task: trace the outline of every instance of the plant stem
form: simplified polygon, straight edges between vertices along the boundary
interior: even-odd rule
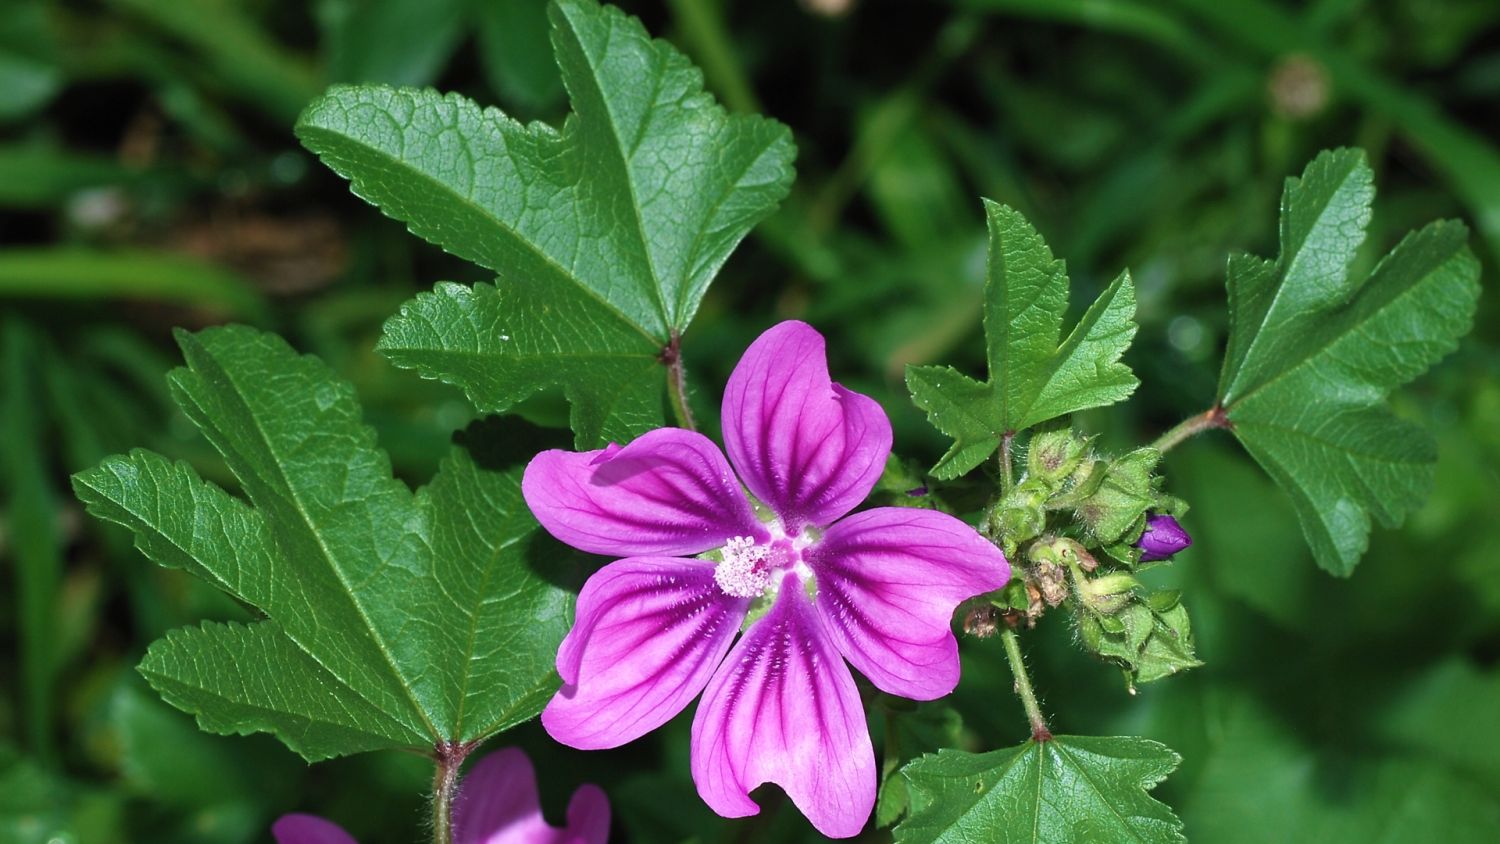
[[[470,744],[446,742],[437,746],[435,759],[436,765],[433,784],[432,807],[433,844],[453,844],[452,818],[453,802],[457,795],[460,769],[465,758],[474,747]]]
[[[680,346],[680,336],[674,332],[668,345],[660,353],[659,358],[668,370],[668,388],[674,415],[682,428],[692,431],[697,431],[687,396],[686,376]]]
[[[1163,454],[1190,437],[1209,429],[1228,429],[1233,427],[1224,408],[1218,404],[1203,413],[1189,418],[1161,435],[1151,446]]]
[[[1052,736],[1041,710],[1024,664],[1024,660],[1020,649],[1019,638],[1015,630],[1007,625],[1002,625],[1001,633],[1007,655],[1015,681],[1015,689],[1021,700],[1031,726],[1033,741],[1044,742],[1051,740]]]

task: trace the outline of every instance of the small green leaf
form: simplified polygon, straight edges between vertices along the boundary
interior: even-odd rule
[[[981,383],[944,366],[907,367],[906,381],[916,404],[927,412],[931,424],[953,438],[955,443],[932,470],[939,479],[951,479],[974,469],[998,447],[1003,436],[1076,411],[1113,403],[1128,397],[1139,382],[1120,360],[1136,332],[1134,290],[1128,273],[1122,273],[1089,308],[1065,340],[1061,336],[1068,303],[1068,281],[1062,261],[1054,259],[1043,239],[1019,212],[986,200],[989,246],[984,318],[989,380]]]
[[[141,551],[161,565],[187,570],[264,613],[267,619],[247,625],[211,623],[174,632],[151,646],[139,669],[168,702],[195,714],[204,728],[221,733],[272,732],[309,760],[389,746],[428,750],[437,742],[479,740],[535,715],[558,684],[551,664],[567,624],[571,597],[544,577],[571,557],[541,537],[520,495],[519,468],[484,465],[465,447],[454,448],[431,485],[415,493],[391,475],[390,463],[363,422],[351,388],[314,358],[298,356],[279,338],[235,326],[178,336],[189,366],[170,375],[174,398],[230,465],[253,507],[198,478],[190,467],[140,450],[75,476],[75,490],[94,515],[130,528]]]
[[[1471,324],[1478,292],[1478,263],[1466,246],[1467,228],[1454,221],[1437,222],[1407,236],[1363,280],[1352,276],[1349,269],[1364,238],[1373,195],[1372,176],[1361,151],[1344,149],[1320,154],[1298,179],[1288,179],[1282,205],[1281,254],[1275,262],[1240,255],[1229,262],[1230,333],[1218,399],[1240,442],[1289,495],[1319,565],[1334,574],[1349,575],[1367,546],[1372,517],[1392,527],[1424,499],[1432,480],[1436,446],[1425,431],[1393,414],[1385,397],[1453,350]]]
[[[770,213],[789,189],[794,148],[785,126],[756,116],[730,116],[702,90],[702,75],[685,57],[618,10],[583,0],[558,0],[550,9],[555,55],[575,111],[559,130],[539,123],[526,125],[457,95],[374,86],[336,87],[306,109],[296,129],[304,144],[350,182],[354,191],[438,246],[499,273],[497,288],[465,298],[427,299],[412,307],[417,313],[443,307],[418,347],[397,322],[387,343],[399,363],[462,386],[482,409],[498,409],[545,385],[565,386],[575,403],[575,421],[591,433],[607,428],[641,430],[661,423],[660,400],[648,420],[640,418],[647,390],[659,391],[665,374],[638,366],[645,356],[658,354],[687,327],[715,274],[751,227]],[[513,309],[523,299],[533,326],[492,318],[496,308]],[[450,347],[443,327],[467,322]],[[585,369],[572,354],[581,347],[592,359]],[[628,419],[607,421],[612,408]]]
[[[992,842],[1002,844],[1085,841],[1181,842],[1182,824],[1168,807],[1146,794],[1176,768],[1181,759],[1167,747],[1144,738],[1057,736],[1046,742],[1029,741],[1017,747],[980,754],[945,749],[911,763],[902,772],[911,785],[911,814],[896,830],[897,844],[927,844],[931,842]]]

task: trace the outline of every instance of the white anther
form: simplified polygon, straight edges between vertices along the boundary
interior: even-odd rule
[[[766,562],[769,549],[748,536],[729,539],[722,550],[722,560],[717,566],[715,572],[716,583],[723,592],[734,597],[753,598],[762,595],[770,582],[770,572]]]

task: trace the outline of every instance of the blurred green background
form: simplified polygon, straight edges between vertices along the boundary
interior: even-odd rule
[[[400,474],[420,484],[471,411],[458,392],[394,369],[372,351],[382,320],[433,281],[486,278],[387,221],[298,147],[289,129],[301,106],[331,81],[378,81],[452,89],[526,119],[559,121],[566,110],[539,0],[7,0],[0,15],[0,680],[0,842],[262,842],[275,815],[298,809],[332,816],[367,842],[419,840],[429,767],[421,757],[370,755],[307,767],[272,739],[211,737],[157,699],[132,671],[147,643],[175,625],[245,613],[207,586],[145,562],[122,533],[83,516],[66,477],[109,454],[142,445],[192,462],[205,477],[232,485],[225,468],[168,403],[163,375],[178,359],[169,330],[238,320],[278,331],[352,380]],[[1379,187],[1368,260],[1430,218],[1467,219],[1490,287],[1500,256],[1500,4],[1490,0],[973,0],[926,3],[866,0],[658,0],[622,4],[703,66],[708,85],[731,110],[762,111],[792,126],[800,150],[794,195],[731,259],[684,342],[699,417],[714,430],[719,386],[747,342],[778,318],[806,318],[828,334],[834,371],[890,409],[899,453],[930,464],[944,445],[911,405],[900,379],[905,363],[949,361],[981,372],[982,195],[1021,208],[1067,262],[1081,303],[1127,265],[1139,284],[1141,330],[1128,360],[1144,382],[1132,402],[1076,420],[1123,450],[1211,404],[1226,324],[1222,269],[1229,251],[1274,252],[1280,184],[1322,148],[1355,144],[1368,150]],[[1206,667],[1128,695],[1116,671],[1073,648],[1065,618],[1046,618],[1027,638],[1036,682],[1059,732],[1143,735],[1168,743],[1185,762],[1154,794],[1178,809],[1194,841],[1500,841],[1500,336],[1496,296],[1485,294],[1471,338],[1395,403],[1435,431],[1442,449],[1433,497],[1400,531],[1377,530],[1355,576],[1339,582],[1315,568],[1285,498],[1227,436],[1210,433],[1168,456],[1169,487],[1194,505],[1185,523],[1198,541],[1165,576],[1184,587]],[[545,802],[555,819],[578,782],[597,781],[612,794],[618,835],[637,841],[801,840],[814,834],[768,789],[761,818],[722,823],[692,795],[684,718],[659,734],[618,751],[582,755],[551,745],[534,725],[511,736],[538,759]],[[970,642],[957,707],[968,749],[1013,746],[1027,733],[997,641]],[[526,406],[534,421],[563,420],[559,396]]]

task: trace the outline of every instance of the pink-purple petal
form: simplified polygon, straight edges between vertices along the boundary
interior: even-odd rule
[[[605,844],[608,838],[611,816],[610,806],[605,792],[597,786],[586,784],[575,791],[567,810],[567,825],[563,841],[567,844]]]
[[[586,452],[551,450],[540,453],[529,464],[523,477],[522,492],[531,510],[546,529],[564,543],[591,553],[614,555],[692,555],[718,547],[731,537],[765,535],[722,452],[705,435],[668,427],[649,432],[625,446]]]
[[[780,785],[803,814],[822,834],[837,838],[854,836],[862,829],[872,809],[876,793],[875,762],[864,713],[854,681],[794,574],[787,577],[770,612],[749,629],[708,685],[693,722],[691,770],[700,795],[711,808],[724,817],[752,816],[760,810],[748,793],[766,781]]]
[[[525,753],[517,748],[506,748],[489,755],[475,765],[462,781],[453,809],[454,844],[603,844],[607,838],[610,814],[608,802],[601,790],[591,784],[580,787],[570,803],[567,828],[560,830],[547,824],[541,812],[534,768]]]
[[[587,581],[579,597],[575,624],[558,651],[557,668],[565,683],[542,713],[542,723],[554,740],[579,749],[614,748],[653,730],[681,711],[704,687],[729,648],[745,616],[750,601],[725,595],[714,581],[714,562],[661,557],[621,559],[602,568]]]
[[[307,814],[295,813],[281,816],[272,826],[272,833],[278,844],[359,844],[356,840],[339,826],[323,818]]]
[[[949,694],[958,683],[960,669],[957,643],[951,631],[951,618],[960,601],[1000,588],[1010,579],[1009,564],[1000,550],[959,519],[935,511],[907,508],[878,508],[852,515],[832,525],[820,541],[803,553],[818,578],[817,607],[835,644],[852,665],[883,691],[916,700],[930,700]]]
[[[883,409],[871,398],[848,390],[830,380],[823,337],[806,323],[787,320],[764,332],[747,350],[727,382],[722,408],[726,452],[747,487],[776,512],[791,533],[808,524],[822,526],[853,510],[868,494],[882,474],[892,442],[891,426]]]
[[[478,762],[461,781],[453,809],[454,844],[537,844],[551,840],[553,831],[542,816],[534,769],[527,755],[518,748],[506,748],[490,754]]]

